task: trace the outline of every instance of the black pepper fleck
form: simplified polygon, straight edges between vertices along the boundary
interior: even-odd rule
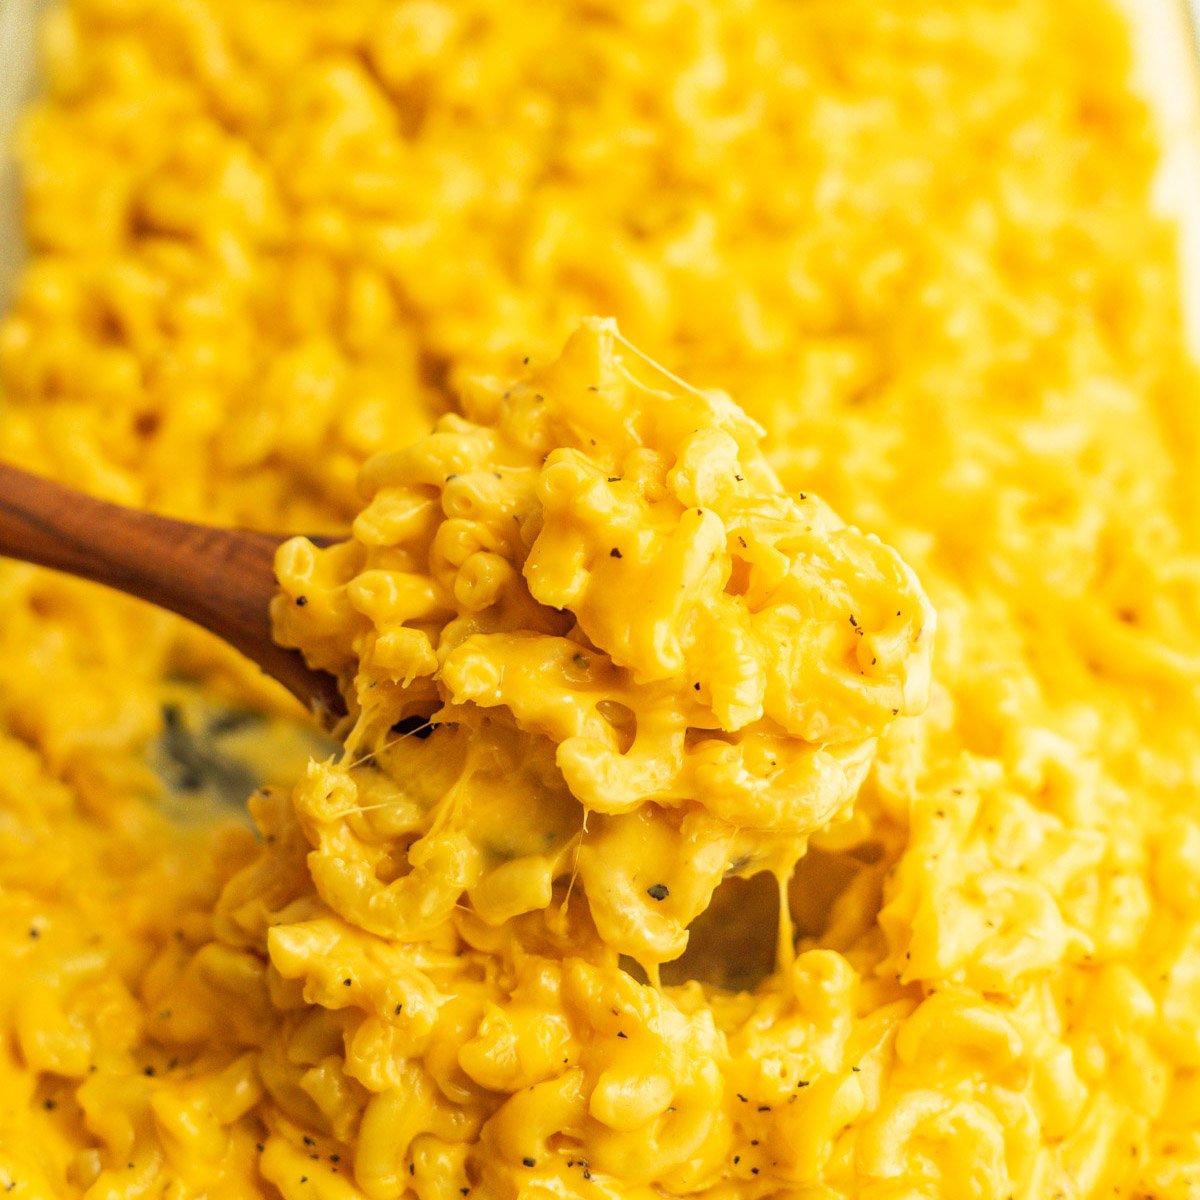
[[[621,559],[623,556],[619,548],[614,547],[610,551],[610,557],[617,559]]]
[[[522,1159],[523,1165],[528,1168],[532,1168],[536,1166],[536,1160],[532,1157],[527,1156]]]
[[[295,604],[299,607],[303,607],[307,605],[308,601],[307,596],[301,595],[296,597]]]
[[[657,883],[647,889],[648,895],[653,899],[660,902],[669,897],[669,889],[665,884]]]

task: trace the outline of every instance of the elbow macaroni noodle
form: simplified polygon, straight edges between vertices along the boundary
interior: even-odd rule
[[[1173,233],[1148,214],[1155,141],[1128,78],[1127,30],[1094,0],[652,0],[326,0],[70,0],[43,27],[46,91],[20,134],[30,258],[0,332],[0,454],[111,498],[197,519],[338,536],[326,549],[297,538],[280,552],[279,636],[340,676],[352,708],[345,754],[297,759],[289,701],[208,636],[117,596],[15,563],[0,568],[0,1195],[188,1200],[542,1200],[767,1200],[1193,1200],[1200,1169],[1200,606],[1197,382],[1179,333]],[[227,814],[163,802],[152,749],[190,713],[198,680],[206,711],[267,714],[241,735],[261,760],[251,830]]]

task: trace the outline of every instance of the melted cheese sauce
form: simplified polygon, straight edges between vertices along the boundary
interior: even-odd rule
[[[32,258],[0,336],[1,452],[109,497],[203,519],[354,535],[329,551],[292,541],[281,558],[277,627],[354,691],[350,752],[250,801],[260,837],[236,822],[168,820],[147,757],[185,676],[216,701],[292,716],[286,700],[203,634],[99,590],[6,562],[0,572],[0,1181],[13,1196],[531,1197],[1142,1197],[1190,1200],[1200,1169],[1200,563],[1196,381],[1181,347],[1171,234],[1147,215],[1154,147],[1143,108],[1126,92],[1127,32],[1107,9],[1079,0],[651,4],[77,0],[46,23],[48,93],[22,131]],[[717,962],[737,960],[738,918],[779,941],[774,969],[745,989],[639,980],[670,964],[709,897]],[[597,311],[698,392],[651,366],[601,321],[569,332]]]

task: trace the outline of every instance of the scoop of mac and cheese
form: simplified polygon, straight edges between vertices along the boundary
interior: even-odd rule
[[[368,501],[347,541],[324,550],[295,538],[278,555],[282,593],[273,608],[278,636],[342,678],[353,709],[350,755],[370,752],[370,766],[339,772],[331,795],[303,796],[322,898],[349,918],[385,937],[417,937],[467,895],[473,909],[494,925],[549,904],[557,882],[578,877],[603,940],[648,965],[676,958],[723,876],[772,869],[786,878],[810,834],[846,815],[884,726],[926,703],[934,617],[916,579],[894,551],[844,523],[814,495],[787,495],[760,451],[763,431],[723,393],[698,391],[664,373],[624,342],[613,322],[593,319],[576,331],[559,359],[512,383],[483,380],[425,438],[369,462],[361,476]],[[391,810],[388,828],[376,829],[358,815],[368,805]],[[378,879],[380,860],[400,858],[398,877]]]

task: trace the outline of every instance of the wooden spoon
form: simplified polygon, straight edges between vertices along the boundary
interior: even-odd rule
[[[277,587],[273,566],[275,550],[286,536],[192,524],[106,502],[0,462],[0,554],[62,571],[109,586],[173,612],[215,633],[276,679],[329,726],[346,711],[333,675],[308,667],[299,651],[282,647],[273,642],[268,607]]]

